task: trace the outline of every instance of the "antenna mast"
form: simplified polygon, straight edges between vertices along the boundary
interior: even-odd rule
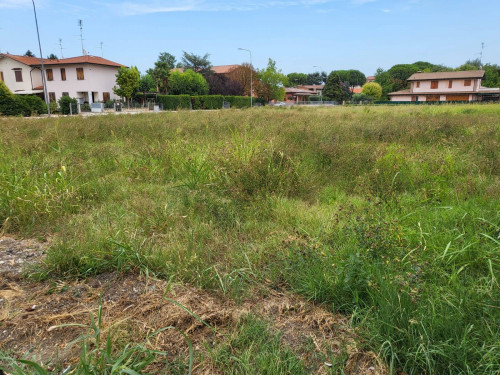
[[[103,57],[103,43],[101,40],[100,45],[101,53],[101,57]]]
[[[483,54],[484,46],[484,42],[481,43],[481,49],[480,56],[481,68],[483,64],[482,63]]]
[[[59,38],[59,43],[61,54],[61,58],[64,58],[63,53],[63,48],[64,50],[62,43],[62,38]]]
[[[80,28],[80,34],[82,49],[82,54],[85,55],[86,55],[86,52],[84,48],[83,37],[83,21],[80,19],[78,22],[78,24]]]

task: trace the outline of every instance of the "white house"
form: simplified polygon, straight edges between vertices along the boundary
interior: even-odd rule
[[[497,100],[500,96],[500,89],[481,87],[481,81],[485,74],[485,70],[474,70],[472,71],[438,72],[430,73],[415,73],[407,80],[410,84],[410,88],[405,90],[394,92],[388,94],[391,101],[409,102],[424,101],[472,101]]]
[[[116,84],[116,74],[122,65],[100,57],[86,55],[82,56],[56,60],[48,59],[43,60],[46,73],[47,89],[50,101],[58,100],[65,95],[78,99],[82,103],[105,102],[111,99],[119,99],[114,93],[113,88]],[[43,98],[43,89],[41,71],[41,63],[39,58],[6,54],[0,54],[0,78],[14,94],[36,94]]]

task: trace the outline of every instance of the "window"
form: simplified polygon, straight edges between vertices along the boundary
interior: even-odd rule
[[[420,88],[420,81],[417,81],[416,84],[416,88]]]
[[[470,79],[466,79],[465,81],[464,79],[464,86],[471,86],[471,81]]]
[[[438,81],[431,81],[431,89],[437,89],[438,87]]]
[[[0,72],[0,81],[4,81],[4,77],[3,72]]]
[[[449,79],[448,88],[452,88],[453,82],[454,81],[450,80]]]
[[[63,92],[62,94],[63,98],[65,96],[69,96],[69,93],[67,92]]]
[[[108,92],[103,92],[103,102],[105,102],[105,103],[109,101],[110,99],[110,93]]]
[[[66,80],[66,75],[65,68],[61,68],[60,70],[61,74],[61,80],[64,81]]]
[[[56,100],[55,93],[53,92],[49,92],[49,101],[52,102]]]
[[[84,80],[84,72],[83,68],[76,68],[77,78],[77,80]]]
[[[18,68],[16,68],[14,69],[16,82],[23,82],[22,71],[22,69]]]
[[[46,69],[46,76],[48,81],[53,81],[53,70],[51,69]]]

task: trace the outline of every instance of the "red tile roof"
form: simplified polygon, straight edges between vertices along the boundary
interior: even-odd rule
[[[85,55],[76,57],[61,59],[43,59],[43,64],[48,65],[79,64],[84,63],[102,65],[120,67],[124,66],[124,65],[96,56]],[[8,57],[14,60],[30,66],[41,66],[40,58],[7,54],[0,54],[1,57]]]
[[[445,72],[423,73],[416,73],[409,77],[407,81],[430,80],[437,80],[458,79],[479,78],[483,78],[485,74],[485,70],[473,70],[469,71],[461,71]]]
[[[233,65],[229,65],[215,66],[211,67],[211,70],[218,74],[226,74],[232,71],[240,66],[241,65],[234,64]]]

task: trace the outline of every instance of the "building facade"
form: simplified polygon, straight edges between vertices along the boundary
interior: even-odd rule
[[[389,93],[390,100],[400,102],[417,102],[446,101],[450,102],[457,101],[475,101],[492,100],[497,99],[500,94],[500,88],[486,88],[481,86],[481,82],[485,72],[484,70],[476,70],[472,71],[439,72],[431,73],[414,73],[408,80],[410,88],[405,90]]]
[[[63,96],[69,96],[77,99],[81,103],[105,102],[111,99],[120,99],[113,91],[113,87],[116,86],[116,74],[122,65],[99,57],[86,55],[77,57],[56,60],[50,59],[43,59],[46,74],[47,90],[50,101],[57,101]],[[0,54],[0,78],[14,94],[23,95],[38,95],[43,98],[44,96],[42,81],[41,63],[39,58],[6,54]]]

